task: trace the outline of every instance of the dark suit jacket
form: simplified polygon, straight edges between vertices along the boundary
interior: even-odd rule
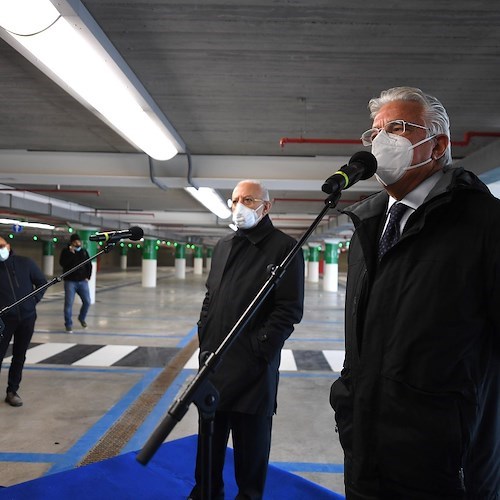
[[[283,277],[273,289],[226,353],[211,380],[219,391],[220,399],[218,410],[229,410],[252,414],[271,415],[275,412],[280,354],[284,343],[302,317],[304,288],[304,263],[301,249],[295,256]],[[200,351],[214,352],[219,346],[270,276],[268,269],[270,265],[279,265],[295,244],[295,240],[274,227],[269,217],[265,216],[255,228],[234,233],[223,238],[217,243],[213,253],[211,270],[206,284],[207,290],[200,317],[199,330]]]

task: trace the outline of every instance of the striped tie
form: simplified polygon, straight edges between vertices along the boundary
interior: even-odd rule
[[[408,207],[407,205],[400,203],[394,203],[389,211],[389,218],[388,223],[379,243],[378,259],[381,260],[382,256],[400,239],[400,223],[401,219]]]

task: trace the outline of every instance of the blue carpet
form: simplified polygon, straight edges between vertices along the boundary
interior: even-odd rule
[[[135,459],[137,452],[132,452],[86,466],[46,476],[0,490],[0,499],[21,500],[38,500],[42,499],[59,500],[111,500],[166,499],[170,500],[185,499],[193,486],[194,463],[197,436],[190,436],[163,444],[146,467],[140,464]],[[304,500],[343,499],[344,497],[300,477],[273,466],[269,466],[265,496],[265,500]],[[232,449],[228,449],[225,472],[226,499],[231,499],[236,496],[237,488],[234,479],[233,457]]]

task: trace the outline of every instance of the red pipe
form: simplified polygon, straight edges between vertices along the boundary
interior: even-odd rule
[[[288,138],[284,137],[280,139],[280,146],[283,148],[286,143],[302,143],[323,144],[361,144],[361,139],[333,139],[303,138]]]
[[[324,203],[326,199],[314,199],[292,198],[273,198],[273,203],[276,202],[320,202]],[[350,199],[345,199],[341,198],[338,202],[347,203],[355,203],[362,200],[365,197],[361,197],[359,198],[354,200]]]
[[[500,132],[487,132],[471,131],[467,131],[464,135],[464,140],[462,141],[452,141],[452,145],[457,146],[464,146],[468,145],[472,137],[476,136],[479,137],[500,137]]]
[[[280,146],[283,148],[286,143],[299,143],[322,144],[361,144],[361,139],[332,139],[310,138],[290,138],[284,137],[280,139]],[[500,132],[467,131],[464,135],[464,140],[460,141],[452,141],[451,144],[458,147],[467,146],[472,138],[473,137],[500,137]]]

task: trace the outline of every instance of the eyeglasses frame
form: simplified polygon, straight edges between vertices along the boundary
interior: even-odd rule
[[[430,130],[428,127],[417,124],[400,119],[395,119],[397,120],[392,120],[388,122],[381,128],[377,127],[373,127],[363,132],[360,138],[364,146],[371,146],[374,138],[383,130],[385,130],[388,125],[396,123],[401,123],[403,126],[403,131],[396,135],[403,135],[406,131],[407,125],[429,131]],[[369,140],[364,138],[365,135],[371,138]],[[373,137],[373,131],[376,131],[376,133]]]

